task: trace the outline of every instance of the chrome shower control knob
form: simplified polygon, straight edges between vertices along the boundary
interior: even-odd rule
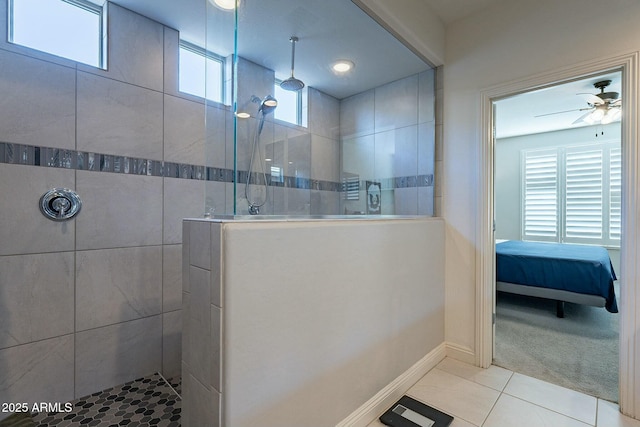
[[[58,221],[69,220],[78,214],[82,206],[81,198],[72,190],[65,188],[55,188],[45,193],[40,199],[39,206],[41,211],[45,217],[54,221]]]

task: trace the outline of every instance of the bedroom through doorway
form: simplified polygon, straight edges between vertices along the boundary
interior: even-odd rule
[[[622,72],[618,70],[590,76],[493,101],[494,117],[494,154],[493,205],[497,259],[496,263],[495,326],[493,364],[536,378],[618,403],[620,313],[618,309],[621,283],[620,250],[622,201],[622,151],[621,146]],[[593,264],[601,266],[592,272],[584,266]]]

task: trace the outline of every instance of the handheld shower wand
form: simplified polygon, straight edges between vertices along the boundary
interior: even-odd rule
[[[245,183],[245,197],[249,205],[249,214],[256,215],[260,213],[260,208],[267,202],[267,194],[268,188],[267,177],[263,160],[259,161],[264,188],[264,200],[259,200],[253,199],[250,195],[249,189],[254,161],[257,153],[259,158],[260,146],[260,136],[262,132],[266,115],[272,113],[277,106],[277,101],[272,95],[268,95],[262,100],[254,95],[251,99],[252,102],[259,103],[258,113],[260,116],[254,136],[247,179]]]

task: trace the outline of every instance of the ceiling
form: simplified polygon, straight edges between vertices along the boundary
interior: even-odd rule
[[[469,16],[503,1],[504,0],[421,0],[428,5],[431,10],[438,15],[442,22],[446,25]]]
[[[241,0],[238,16],[238,53],[243,58],[274,70],[277,78],[286,79],[291,74],[291,44],[288,39],[294,35],[299,38],[295,53],[295,76],[310,86],[339,99],[421,72],[430,67],[350,1],[344,0]],[[180,31],[181,38],[223,56],[233,54],[234,14],[214,7],[203,0],[112,0],[112,2]],[[339,59],[348,59],[356,63],[353,72],[345,76],[338,76],[331,71],[330,64]]]
[[[290,36],[296,35],[295,76],[310,86],[341,99],[422,71],[429,67],[425,63],[349,0],[241,0],[241,5],[238,17],[238,49],[240,56],[275,71],[277,78],[284,79],[290,76],[291,58]],[[543,89],[502,100],[497,103],[496,136],[501,137],[544,132],[571,127],[573,121],[584,113],[579,111],[548,115],[546,114],[589,107],[585,99],[577,93],[598,93],[592,83],[607,78],[614,81],[607,90],[621,92],[619,73],[605,76],[595,77]],[[233,53],[234,15],[214,7],[205,0],[112,0],[112,2],[178,30],[182,39],[207,48],[223,56]],[[422,0],[447,25],[499,4],[505,0]],[[331,62],[338,59],[351,59],[356,65],[353,73],[346,76],[338,76],[329,69]]]
[[[573,124],[574,121],[587,112],[583,109],[590,108],[583,94],[596,94],[601,91],[595,88],[593,83],[604,80],[612,80],[611,84],[604,91],[622,93],[621,84],[621,72],[614,72],[582,79],[526,93],[496,101],[496,121],[495,125],[496,138],[501,138],[587,126],[585,123]]]

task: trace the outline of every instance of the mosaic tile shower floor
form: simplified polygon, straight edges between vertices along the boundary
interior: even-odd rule
[[[181,400],[180,395],[180,378],[165,380],[159,373],[150,376],[142,378],[72,401],[73,409],[69,412],[47,413],[37,413],[32,416],[32,423],[18,425],[44,427],[52,426],[61,427],[74,427],[79,426],[102,427],[132,426],[149,427],[180,427]]]

